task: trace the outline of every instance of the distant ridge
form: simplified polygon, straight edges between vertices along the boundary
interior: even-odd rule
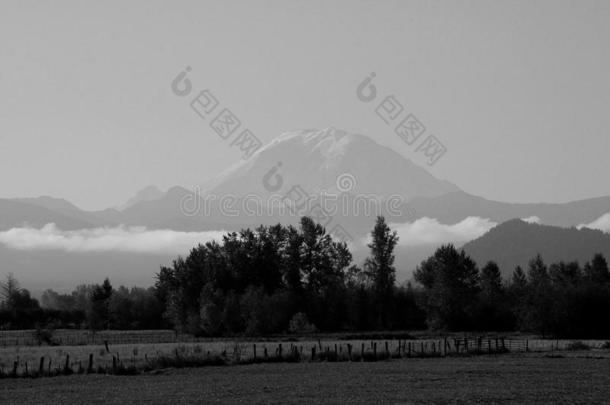
[[[417,197],[410,204],[417,217],[425,217],[434,218],[445,224],[453,224],[471,216],[486,218],[498,223],[504,222],[516,218],[526,218],[534,216],[538,217],[541,223],[555,226],[570,227],[593,222],[605,214],[610,212],[610,196],[594,198],[566,203],[525,203],[517,204],[492,201],[460,191],[456,191],[438,197],[428,198]]]
[[[476,260],[480,266],[491,260],[496,261],[505,276],[509,276],[518,264],[526,269],[528,262],[539,253],[547,264],[560,261],[578,261],[581,265],[590,260],[597,253],[601,253],[610,259],[610,235],[598,230],[569,228],[565,228],[528,223],[518,219],[514,219],[500,224],[481,237],[464,245],[463,249]]]
[[[133,206],[140,202],[147,201],[152,201],[157,200],[163,197],[165,193],[155,186],[150,185],[139,191],[124,204],[117,209],[120,211],[124,211],[124,210]]]

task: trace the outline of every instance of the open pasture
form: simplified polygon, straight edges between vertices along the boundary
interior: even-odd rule
[[[74,404],[81,403],[180,403],[346,403],[353,404],[378,403],[411,404],[507,403],[530,404],[544,403],[569,404],[589,404],[606,403],[610,395],[610,358],[594,358],[582,353],[561,357],[538,353],[485,356],[409,359],[369,363],[353,362],[334,363],[324,362],[305,363],[259,364],[235,367],[217,367],[174,369],[134,376],[80,375],[33,379],[5,379],[0,382],[0,399],[15,404],[50,403]]]

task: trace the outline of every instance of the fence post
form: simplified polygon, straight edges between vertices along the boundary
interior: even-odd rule
[[[256,346],[256,344],[253,344],[253,358],[256,362],[257,355]]]
[[[529,352],[529,342],[530,341],[526,340],[525,351],[528,352]]]
[[[88,370],[87,371],[88,373],[92,373],[93,369],[93,353],[90,353],[89,356]]]
[[[316,348],[314,345],[311,349],[311,359],[312,361],[315,360],[316,354]]]
[[[386,354],[389,358],[390,353],[389,352],[389,348],[388,341],[385,342],[385,348]]]
[[[38,372],[39,376],[42,376],[44,371],[44,356],[41,356],[39,366],[39,370]]]
[[[70,367],[68,366],[70,366],[69,361],[69,354],[67,354],[66,357],[64,369],[65,372],[67,373]]]

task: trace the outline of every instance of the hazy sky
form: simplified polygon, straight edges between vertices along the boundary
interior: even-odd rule
[[[0,197],[50,195],[67,198],[83,208],[95,209],[118,205],[149,183],[164,187],[199,184],[241,158],[238,151],[220,138],[190,108],[187,101],[171,93],[170,81],[188,65],[194,89],[209,89],[265,144],[286,129],[334,127],[368,135],[421,165],[426,161],[405,144],[374,114],[374,107],[357,100],[354,89],[368,73],[376,72],[376,85],[382,95],[392,94],[449,148],[448,154],[429,170],[474,194],[505,201],[558,202],[610,194],[610,136],[610,1],[213,1],[206,2],[144,1],[2,1],[0,20]]]

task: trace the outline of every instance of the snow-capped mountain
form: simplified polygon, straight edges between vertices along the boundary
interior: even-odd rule
[[[353,193],[372,194],[380,198],[387,198],[393,195],[399,195],[408,201],[415,197],[431,198],[458,191],[458,187],[446,181],[437,179],[424,169],[416,165],[398,153],[377,143],[367,136],[350,133],[332,127],[321,130],[310,129],[286,132],[255,153],[249,160],[238,163],[221,174],[208,185],[206,192],[218,195],[231,194],[239,196],[250,194],[265,196],[271,193],[285,193],[294,185],[299,185],[313,195],[322,192],[339,193],[347,188]],[[340,178],[350,183],[342,186],[337,184]]]
[[[516,218],[536,218],[542,225],[573,226],[591,223],[610,211],[610,197],[603,197],[563,204],[510,204],[492,201],[468,194],[449,182],[439,179],[394,151],[377,143],[364,135],[352,134],[333,128],[321,130],[299,130],[284,133],[256,152],[250,159],[236,163],[205,184],[191,190],[177,186],[163,192],[155,187],[149,187],[139,192],[119,210],[112,208],[95,212],[84,211],[64,200],[47,197],[20,199],[0,199],[0,238],[0,253],[4,258],[0,272],[15,271],[25,282],[31,274],[42,286],[59,277],[63,280],[90,280],[90,274],[103,274],[127,283],[150,284],[156,265],[168,262],[177,253],[129,251],[121,251],[114,254],[93,250],[58,250],[57,245],[88,243],[89,247],[118,237],[127,238],[131,234],[150,245],[149,241],[163,239],[167,245],[183,237],[194,238],[194,244],[200,242],[199,235],[220,233],[207,231],[231,231],[263,224],[296,223],[300,215],[292,213],[259,215],[245,212],[239,203],[233,205],[231,215],[219,209],[219,200],[229,195],[237,201],[253,195],[262,204],[272,195],[286,196],[297,186],[309,196],[317,197],[323,194],[347,196],[352,204],[358,195],[370,196],[382,202],[399,195],[398,215],[386,218],[400,231],[404,232],[403,243],[414,233],[428,237],[452,235],[464,225],[454,226],[469,217],[487,218],[493,224]],[[361,248],[354,251],[354,259],[359,262],[367,252],[362,246],[363,239],[372,228],[377,212],[366,213],[350,211],[333,216],[331,224],[325,224],[329,230],[339,224]],[[397,267],[402,279],[406,278],[415,265],[436,249],[436,243],[419,246],[408,244],[397,248]],[[30,249],[10,247],[10,241],[19,246],[37,245],[43,248]],[[428,217],[412,227],[408,223]],[[421,229],[426,224],[432,224],[435,229]],[[49,274],[48,280],[42,280],[39,274]],[[213,205],[209,211],[205,207],[211,201]],[[54,223],[57,227],[44,227],[48,223]]]

